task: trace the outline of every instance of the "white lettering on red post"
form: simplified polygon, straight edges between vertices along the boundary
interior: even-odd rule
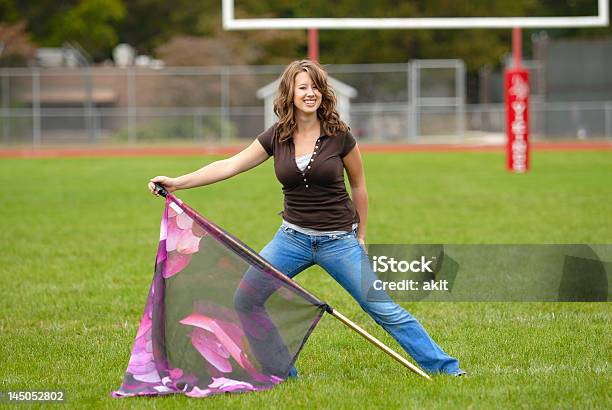
[[[505,89],[507,120],[507,168],[514,172],[523,172],[527,171],[529,167],[528,116],[528,102],[529,94],[528,71],[521,69],[512,69],[505,72]]]

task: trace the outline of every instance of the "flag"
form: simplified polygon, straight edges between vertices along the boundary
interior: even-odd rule
[[[245,244],[199,214],[172,194],[167,194],[160,230],[160,237],[153,278],[121,387],[112,393],[113,397],[151,395],[182,394],[192,397],[203,397],[226,392],[246,392],[270,389],[286,379],[302,348],[328,306],[281,273]]]

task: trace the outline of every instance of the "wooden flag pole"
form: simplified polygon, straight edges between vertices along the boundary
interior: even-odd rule
[[[336,310],[330,307],[328,312],[348,327],[359,334],[367,340],[413,372],[431,381],[430,375],[428,375],[419,368],[380,341],[356,324]]]

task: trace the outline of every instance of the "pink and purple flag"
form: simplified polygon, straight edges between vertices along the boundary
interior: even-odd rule
[[[192,397],[203,397],[226,392],[244,392],[270,389],[286,379],[308,337],[328,307],[324,303],[277,270],[246,245],[203,217],[172,194],[167,193],[153,278],[121,388],[111,393],[115,397],[150,395],[183,394]]]

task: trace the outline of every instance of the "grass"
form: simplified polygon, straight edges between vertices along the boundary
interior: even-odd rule
[[[0,291],[0,390],[64,390],[69,407],[136,408],[177,408],[201,406],[220,408],[260,408],[281,407],[314,408],[436,408],[459,407],[484,408],[611,408],[612,309],[608,303],[404,303],[445,350],[459,359],[469,378],[436,377],[432,384],[418,379],[330,317],[324,317],[297,361],[301,376],[267,392],[220,396],[201,400],[182,397],[111,399],[108,394],[121,383],[151,279],[163,201],[148,195],[144,183],[155,174],[174,175],[193,170],[216,157],[150,157],[17,160],[3,159],[0,163],[0,263],[3,281]],[[371,154],[364,156],[370,194],[369,243],[612,243],[612,153],[605,152],[534,153],[532,172],[521,176],[504,172],[502,153],[441,153]],[[281,192],[270,163],[215,186],[178,193],[182,199],[256,249],[263,247],[280,224]],[[319,268],[312,268],[298,276],[298,281],[394,348],[399,346],[367,317],[341,288]]]

